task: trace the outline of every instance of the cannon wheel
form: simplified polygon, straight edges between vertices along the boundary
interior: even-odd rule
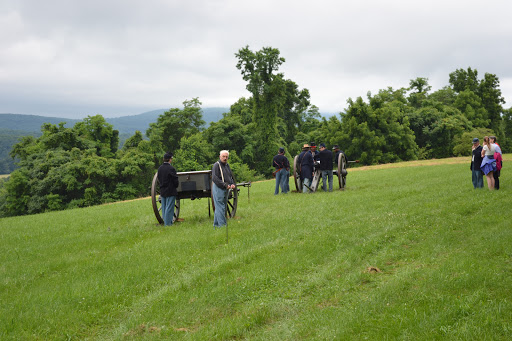
[[[347,174],[346,165],[347,165],[346,158],[344,154],[345,153],[340,153],[338,160],[338,166],[337,171],[339,186],[340,190],[344,190],[346,185],[346,178]]]
[[[160,190],[159,181],[156,172],[152,181],[151,194],[152,204],[155,216],[157,220],[160,224],[164,224],[163,218],[161,214],[161,203]],[[173,219],[173,223],[177,221],[180,211],[180,199],[176,197],[174,214]]]
[[[300,166],[298,163],[298,156],[297,154],[294,158],[294,162],[293,163],[294,167],[294,171],[293,175],[296,189],[298,193],[302,192],[302,182],[300,176]]]
[[[235,183],[235,189],[229,189],[228,191],[227,214],[227,218],[231,218],[235,217],[236,211],[237,210],[238,194],[239,189],[237,188]],[[214,213],[215,211],[215,203],[213,199],[213,192],[212,190],[211,195],[212,206]],[[213,186],[213,181],[212,183],[212,188]]]

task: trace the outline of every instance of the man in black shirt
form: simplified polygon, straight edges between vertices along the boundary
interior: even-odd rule
[[[279,187],[281,187],[281,192],[285,194],[289,191],[289,187],[288,183],[289,179],[289,171],[290,167],[289,162],[284,153],[285,151],[283,147],[280,147],[278,153],[275,157],[274,155],[272,166],[275,167],[275,176],[276,180],[275,191],[275,195],[279,195]]]
[[[320,170],[322,174],[322,187],[324,191],[327,191],[327,179],[329,184],[329,192],[332,192],[333,188],[333,155],[331,151],[327,149],[324,143],[320,143],[320,151],[318,156],[320,163]]]
[[[313,176],[313,170],[314,162],[312,153],[311,153],[309,144],[304,144],[303,151],[299,155],[300,169],[301,179],[303,183],[303,193],[311,193],[310,187],[312,182]]]
[[[171,165],[173,154],[169,152],[166,152],[163,158],[163,164],[158,168],[157,176],[160,186],[161,208],[165,227],[173,224],[176,195],[178,195],[177,189],[179,185],[178,177],[175,168]]]
[[[337,169],[338,165],[338,159],[341,152],[342,154],[342,151],[340,151],[340,147],[338,145],[334,145],[332,149],[333,149],[335,154],[334,159],[334,163]]]
[[[482,147],[479,143],[479,139],[474,137],[472,148],[472,158],[470,168],[472,172],[472,181],[474,188],[483,188],[483,173],[481,170],[482,157],[481,155],[482,151]]]
[[[318,159],[319,151],[317,150],[316,143],[312,142],[310,144],[310,150],[313,157],[314,162],[319,160]]]

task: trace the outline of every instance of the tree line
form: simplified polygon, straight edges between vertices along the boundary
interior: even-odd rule
[[[411,80],[408,87],[382,89],[376,94],[367,93],[366,98],[347,99],[348,107],[338,115],[327,118],[321,116],[318,108],[310,102],[309,92],[279,72],[279,68],[285,61],[277,49],[269,47],[254,52],[247,46],[236,52],[237,64],[251,97],[243,97],[233,104],[220,120],[206,127],[202,115],[201,103],[198,98],[183,101],[183,108],[173,108],[163,113],[145,132],[137,131],[119,148],[119,132],[100,115],[90,116],[67,129],[63,124],[43,124],[41,137],[25,136],[11,149],[10,156],[18,161],[19,168],[11,173],[10,177],[0,183],[0,217],[19,215],[93,205],[148,195],[152,177],[161,162],[163,153],[169,150],[175,154],[173,162],[177,171],[209,170],[222,149],[230,150],[230,165],[238,181],[268,178],[272,172],[271,161],[280,146],[285,147],[286,155],[291,159],[299,153],[303,144],[311,142],[340,145],[350,159],[359,159],[361,164],[365,165],[422,159],[470,155],[471,138],[496,135],[504,153],[512,149],[512,109],[505,109],[497,75],[487,73],[480,80],[476,69],[459,69],[449,74],[449,85],[433,92],[427,78],[418,78]]]

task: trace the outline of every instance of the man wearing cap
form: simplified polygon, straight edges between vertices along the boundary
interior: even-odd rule
[[[337,168],[338,163],[338,159],[340,154],[344,152],[339,149],[341,148],[337,145],[334,145],[333,148],[332,148],[335,154],[334,159],[334,163]]]
[[[303,193],[307,193],[310,192],[310,188],[313,176],[313,167],[314,163],[312,153],[311,153],[309,144],[304,144],[303,148],[303,152],[299,156],[299,160],[301,168],[301,177],[303,184]]]
[[[227,225],[226,214],[226,207],[228,196],[228,190],[236,188],[232,172],[227,161],[229,157],[229,151],[225,150],[221,150],[219,156],[219,160],[213,164],[212,171],[212,182],[213,180],[212,191],[213,200],[215,207],[214,216],[214,220],[213,224],[214,228],[225,226]]]
[[[177,189],[179,185],[178,177],[175,168],[171,165],[173,154],[169,152],[164,154],[163,163],[158,169],[157,176],[160,186],[161,208],[164,225],[169,226],[173,224],[176,197],[178,194]]]
[[[322,176],[322,187],[324,191],[327,191],[327,179],[329,186],[329,192],[332,192],[333,188],[333,156],[331,151],[327,149],[325,144],[321,142],[320,147],[319,157],[320,165],[320,169]]]
[[[289,172],[290,166],[289,161],[284,154],[285,151],[283,147],[280,147],[277,155],[274,156],[272,164],[275,169],[275,176],[276,180],[275,191],[275,195],[279,195],[279,187],[281,187],[281,192],[285,194],[288,190],[289,186],[286,185],[289,180]]]
[[[474,137],[473,141],[472,150],[472,158],[470,168],[472,172],[472,181],[474,188],[483,188],[483,174],[480,167],[483,159],[481,154],[482,152],[482,147],[479,143],[479,139]]]
[[[318,161],[319,151],[317,149],[316,143],[312,142],[310,144],[311,155],[312,153],[313,159],[314,161]]]

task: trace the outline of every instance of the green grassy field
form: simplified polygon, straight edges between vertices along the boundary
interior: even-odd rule
[[[273,195],[274,181],[254,183],[248,201],[246,188],[242,188],[236,218],[229,221],[229,240],[226,244],[226,229],[213,230],[206,199],[182,202],[181,216],[185,220],[171,227],[157,226],[149,199],[29,216],[0,219],[0,340],[49,340],[72,339],[104,340],[159,339],[208,340],[250,339],[255,340],[371,340],[394,339],[419,340],[448,339],[481,340],[510,340],[512,336],[512,174],[508,167],[512,158],[506,155],[501,191],[473,190],[467,158],[405,163],[349,170],[347,190],[328,193]]]

